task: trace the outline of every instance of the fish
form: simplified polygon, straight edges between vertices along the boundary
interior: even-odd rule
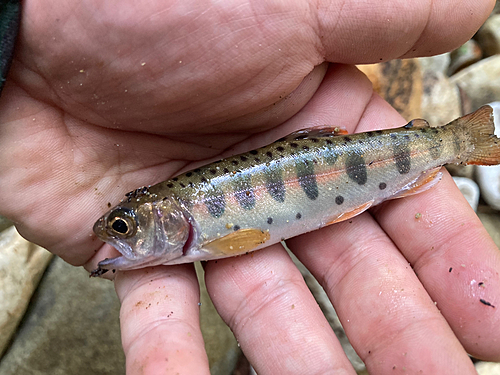
[[[425,191],[438,183],[442,175],[441,167],[447,163],[490,165],[500,164],[500,139],[494,135],[493,112],[491,106],[484,106],[441,127],[432,127],[423,119],[412,120],[402,127],[351,134],[342,129],[329,127],[304,129],[291,134],[267,146],[223,159],[187,172],[153,186],[144,186],[126,194],[125,199],[98,219],[93,228],[98,238],[116,248],[122,256],[102,260],[91,276],[98,276],[109,270],[127,270],[158,265],[170,265],[235,256],[261,249],[289,238],[349,219],[386,200],[405,197]]]

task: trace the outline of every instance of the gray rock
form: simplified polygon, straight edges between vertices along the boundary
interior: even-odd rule
[[[0,231],[2,231],[9,227],[13,225],[12,221],[9,220],[2,216],[0,216]]]
[[[499,229],[500,227],[500,214],[490,209],[486,206],[479,206],[477,214],[483,225],[499,249],[500,249],[500,233]]]
[[[464,69],[450,77],[450,81],[458,85],[467,95],[471,101],[471,109],[474,110],[478,108],[485,103],[492,102],[500,100],[500,55],[496,55],[482,60]]]
[[[52,256],[48,251],[27,241],[21,237],[12,225],[9,228],[0,233],[0,349],[0,355],[3,353],[23,316],[27,308],[32,295],[36,288],[42,275]]]
[[[451,52],[451,61],[447,73],[450,76],[480,60],[483,54],[482,51],[477,42],[472,39],[461,46],[455,50]]]
[[[476,371],[478,372],[478,375],[500,375],[500,363],[488,362],[479,362],[475,364]]]
[[[421,117],[427,120],[431,126],[441,126],[461,116],[461,110],[460,95],[458,87],[449,81],[448,77],[443,72],[426,69],[422,71],[422,77],[423,91],[421,99]]]
[[[491,56],[496,54],[500,54],[500,14],[495,14],[488,18],[488,19],[479,30],[474,37],[477,42],[481,48],[485,57]]]
[[[443,54],[427,57],[418,58],[419,63],[424,71],[430,71],[439,72],[443,74],[446,74],[450,63],[451,57],[449,52]]]
[[[457,186],[468,202],[473,209],[477,211],[480,193],[478,185],[472,180],[468,178],[462,177],[453,177],[454,180]]]
[[[13,342],[0,363],[0,375],[21,375],[106,374],[125,374],[125,360],[121,346],[119,324],[119,303],[112,283],[106,280],[96,279],[89,279],[87,272],[80,268],[75,268],[67,264],[56,257],[47,270],[30,304],[29,308]]]

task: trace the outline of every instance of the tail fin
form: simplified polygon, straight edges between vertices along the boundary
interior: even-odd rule
[[[462,126],[468,133],[469,131],[471,141],[474,146],[474,149],[465,162],[465,164],[486,165],[495,165],[500,164],[500,139],[494,135],[495,128],[493,118],[493,111],[491,107],[486,104],[474,112],[457,119],[450,124]]]

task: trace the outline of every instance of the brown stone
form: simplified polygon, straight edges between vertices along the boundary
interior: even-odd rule
[[[500,14],[495,14],[490,17],[483,25],[476,34],[474,38],[482,50],[484,56],[487,57],[497,54],[500,54]]]
[[[423,89],[421,68],[417,59],[409,59],[405,60],[393,60],[383,63],[368,65],[361,65],[357,67],[365,73],[372,83],[375,91],[390,104],[408,121],[415,118],[421,117],[421,113],[422,93]]]
[[[447,72],[448,76],[450,76],[472,64],[480,60],[483,54],[477,42],[471,39],[464,44],[460,47],[451,52],[451,59],[449,67]]]
[[[31,297],[37,286],[42,275],[52,256],[48,251],[27,241],[18,234],[15,228],[12,226],[0,233],[0,336],[0,356],[4,351],[19,323],[23,317],[30,301]]]

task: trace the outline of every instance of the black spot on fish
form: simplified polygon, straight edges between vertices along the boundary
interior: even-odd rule
[[[192,176],[192,172],[187,172],[186,175],[187,177],[191,177]]]
[[[297,148],[298,146],[298,144],[296,143],[290,143],[290,146],[293,148]]]
[[[369,131],[370,132],[366,132],[367,137],[373,137],[374,133],[373,135],[373,132]]]
[[[240,160],[244,162],[245,161],[247,160],[247,157],[246,157],[242,155],[241,157],[240,155]]]
[[[255,205],[255,198],[252,185],[251,183],[251,179],[249,175],[242,175],[234,178],[233,183],[235,193],[234,194],[237,200],[241,207],[247,210],[252,209]]]
[[[258,153],[258,151],[256,150],[251,150],[249,153],[253,155],[257,155]]]
[[[210,169],[210,173],[214,175],[218,172],[214,169]]]
[[[403,136],[405,140],[409,140],[410,139],[409,135],[405,135]]]
[[[409,144],[406,140],[399,138],[393,145],[393,151],[395,163],[399,173],[402,174],[406,174],[410,171],[411,167],[411,158]]]
[[[259,158],[255,158],[254,160],[256,163],[260,163],[261,162]]]
[[[278,152],[283,152],[284,150],[284,148],[282,146],[278,146],[277,149]]]
[[[381,134],[384,132],[381,130],[376,130],[375,133],[377,134]]]
[[[238,231],[240,228],[240,226],[236,225],[234,225],[233,228],[234,231]]]
[[[302,216],[301,213],[297,213],[296,215],[296,219],[298,220],[301,219]]]
[[[327,144],[332,145],[333,142],[331,140],[327,139],[326,142]]]
[[[268,192],[273,199],[281,203],[285,201],[285,186],[282,177],[282,170],[278,167],[271,167],[265,171],[265,185]]]
[[[302,147],[302,148],[307,151],[308,149],[309,151],[309,147],[305,145]]]
[[[351,142],[353,140],[351,138],[346,136],[345,138],[344,136],[344,140],[347,142]]]
[[[172,183],[168,183],[167,186],[169,188],[173,188],[174,185]]]
[[[196,169],[192,172],[199,173],[201,172],[201,169],[199,168]]]
[[[345,164],[346,166],[346,171],[350,179],[359,184],[360,185],[364,185],[367,181],[367,174],[365,162],[364,157],[356,153],[350,153],[346,158]]]
[[[386,189],[387,185],[386,183],[382,182],[379,184],[379,189],[382,190]]]
[[[193,187],[193,185],[194,187],[193,182],[189,182],[189,185],[188,183],[189,187]]]
[[[202,177],[201,180],[201,182],[207,183],[208,182],[206,178],[204,177]]]
[[[272,152],[268,151],[267,153],[266,151],[266,155],[270,158],[274,157],[273,156]]]
[[[236,166],[237,165],[240,163],[236,160],[232,160],[232,164]]]
[[[392,134],[391,132],[390,137],[394,139],[397,138],[397,135],[393,133]]]
[[[187,187],[182,183],[180,183],[180,186],[184,188]]]
[[[338,206],[339,205],[343,204],[344,200],[343,196],[340,196],[340,195],[335,198],[335,202]]]
[[[223,172],[227,174],[228,172],[229,174],[229,171],[226,167],[225,169],[224,167]]]
[[[439,132],[440,131],[436,128],[432,129],[432,131],[434,134],[438,134]]]
[[[267,222],[269,225],[273,223],[273,220],[270,216],[267,220]]]
[[[310,138],[311,141],[315,143],[317,143],[319,140],[316,138]]]
[[[171,179],[174,181],[178,181],[178,179],[179,178],[175,177]]]
[[[421,131],[419,132],[426,133],[427,131],[427,129],[423,128],[419,130]]]
[[[297,160],[296,165],[296,170],[300,185],[308,198],[314,200],[317,198],[319,193],[315,174],[314,173],[314,164],[307,160]]]
[[[225,208],[225,198],[223,192],[214,188],[213,190],[206,192],[203,201],[207,209],[211,216],[217,218],[221,217],[224,212]]]

